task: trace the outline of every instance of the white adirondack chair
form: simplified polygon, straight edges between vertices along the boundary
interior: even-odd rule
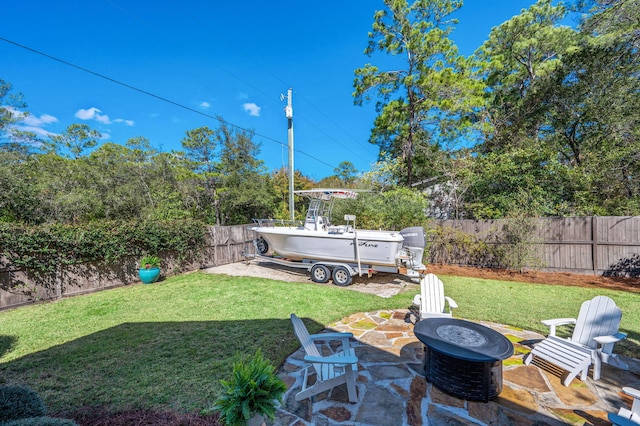
[[[548,337],[535,345],[533,349],[524,359],[524,364],[528,365],[536,357],[563,368],[568,373],[562,383],[566,386],[579,374],[582,380],[586,379],[589,367],[593,363],[593,380],[599,380],[601,372],[601,364],[605,362],[625,370],[629,367],[612,351],[615,343],[626,338],[626,334],[618,332],[622,314],[613,300],[605,296],[597,296],[590,300],[583,302],[577,319],[571,318],[564,318],[545,320],[541,322],[550,327],[550,332]],[[575,328],[571,337],[567,339],[556,337],[556,326],[575,324]]]
[[[421,294],[415,296],[412,303],[419,308],[420,314],[420,319],[439,317],[451,317],[453,308],[459,307],[453,299],[444,295],[444,288],[443,283],[435,274],[429,273],[424,276],[420,281],[421,290]]]
[[[614,426],[634,426],[640,424],[640,390],[629,387],[623,387],[622,392],[632,397],[633,399],[631,410],[630,410],[622,406],[617,414],[609,414],[608,417]]]
[[[301,392],[296,393],[295,400],[299,401],[346,383],[349,401],[353,403],[357,402],[356,385],[357,369],[357,358],[352,347],[350,346],[349,339],[353,337],[352,333],[325,333],[310,335],[301,319],[292,313],[290,317],[296,334],[306,354],[304,360],[312,364],[305,368]],[[315,342],[320,341],[330,341],[335,340],[342,342],[340,347],[328,356],[323,356]],[[316,378],[314,384],[309,384],[310,374],[315,371]]]

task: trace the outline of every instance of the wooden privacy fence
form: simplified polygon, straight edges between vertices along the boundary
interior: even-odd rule
[[[42,300],[48,300],[121,286],[140,281],[137,274],[139,258],[128,258],[116,264],[107,264],[103,262],[93,262],[62,267],[54,274],[44,275],[32,271],[19,269],[10,265],[0,270],[0,309],[14,307]],[[181,272],[190,271],[237,262],[243,259],[243,251],[253,251],[254,232],[249,230],[247,225],[235,226],[209,226],[207,232],[205,250],[197,257],[178,266],[176,253],[160,253],[162,260],[162,276],[169,276]]]
[[[527,244],[534,245],[533,252],[541,262],[536,269],[547,271],[565,272],[614,276],[640,276],[640,216],[606,217],[586,217],[542,218],[535,219],[535,228]],[[502,237],[504,227],[511,219],[498,220],[442,220],[434,221],[433,228],[451,228],[491,245],[507,244]],[[474,263],[468,256],[457,256],[435,250],[429,252],[430,261],[472,266],[492,266]],[[433,242],[433,237],[427,238]]]
[[[591,217],[545,218],[535,219],[535,230],[527,244],[532,245],[535,253],[541,262],[534,267],[540,270],[640,277],[640,217]],[[21,270],[10,265],[0,271],[0,309],[19,306],[39,300],[48,300],[121,286],[139,281],[137,274],[137,258],[129,258],[115,265],[98,262],[67,266],[48,276],[39,276],[32,271]],[[206,248],[201,255],[178,267],[175,254],[161,252],[163,276],[241,261],[245,251],[253,253],[254,232],[249,230],[247,225],[209,227],[206,239]],[[508,245],[501,236],[509,219],[487,221],[471,220],[440,220],[432,222],[432,229],[451,229],[489,246]],[[434,245],[433,232],[428,232],[430,243],[426,262],[486,267],[494,266],[484,258],[470,256],[468,248],[474,243],[462,238],[448,244]]]

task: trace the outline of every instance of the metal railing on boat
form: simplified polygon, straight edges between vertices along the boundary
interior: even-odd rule
[[[257,219],[253,218],[253,223],[259,226],[264,227],[298,227],[304,225],[304,221],[300,220],[271,219]]]

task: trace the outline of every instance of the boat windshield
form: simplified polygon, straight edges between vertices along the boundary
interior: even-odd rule
[[[304,228],[311,230],[325,230],[331,225],[331,213],[335,199],[351,199],[357,197],[357,193],[353,190],[333,189],[314,189],[310,190],[305,190],[295,191],[295,194],[309,197],[309,205],[306,216]]]
[[[311,198],[305,221],[305,228],[315,230],[327,229],[331,222],[331,213],[334,199],[332,198],[328,200],[323,200],[319,198]]]

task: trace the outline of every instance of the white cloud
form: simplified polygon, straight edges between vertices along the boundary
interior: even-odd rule
[[[102,111],[94,107],[92,107],[88,109],[81,109],[76,112],[75,115],[78,118],[85,120],[93,119],[95,116],[95,114],[100,112]]]
[[[108,116],[106,115],[97,115],[95,118],[95,120],[104,124],[111,124],[111,122]]]
[[[6,109],[12,114],[20,119],[23,118],[25,115],[25,113],[14,108],[15,107],[9,106],[3,107]]]
[[[206,109],[210,108],[211,104],[209,102],[203,101],[199,103],[199,106],[202,108]]]
[[[118,118],[118,119],[113,120],[113,122],[118,123],[123,123],[127,125],[128,126],[133,126],[135,125],[135,121],[131,120],[127,120]]]
[[[90,107],[92,108],[78,110],[74,116],[82,120],[94,120],[99,122],[103,124],[122,123],[128,126],[135,126],[135,121],[133,120],[118,118],[112,121],[107,114],[103,114],[101,110],[95,107]]]
[[[33,126],[20,126],[19,125],[18,130],[28,132],[32,132],[41,137],[48,137],[56,135],[55,133],[47,131],[41,127]]]
[[[102,114],[102,112],[99,108],[92,107],[88,109],[80,109],[75,113],[75,117],[76,117],[82,120],[95,120],[104,124],[110,124],[111,122],[107,114]]]
[[[18,130],[28,132],[32,132],[42,137],[47,137],[55,134],[43,128],[47,125],[58,121],[57,117],[47,114],[43,114],[39,116],[34,116],[11,107],[6,107],[9,111],[17,120],[15,127]]]
[[[38,117],[32,115],[28,115],[24,117],[23,122],[28,126],[42,127],[42,126],[53,123],[58,121],[57,118],[48,114],[43,114]]]
[[[244,103],[243,106],[244,111],[249,113],[250,116],[254,116],[259,117],[261,108],[257,104],[253,103]]]

